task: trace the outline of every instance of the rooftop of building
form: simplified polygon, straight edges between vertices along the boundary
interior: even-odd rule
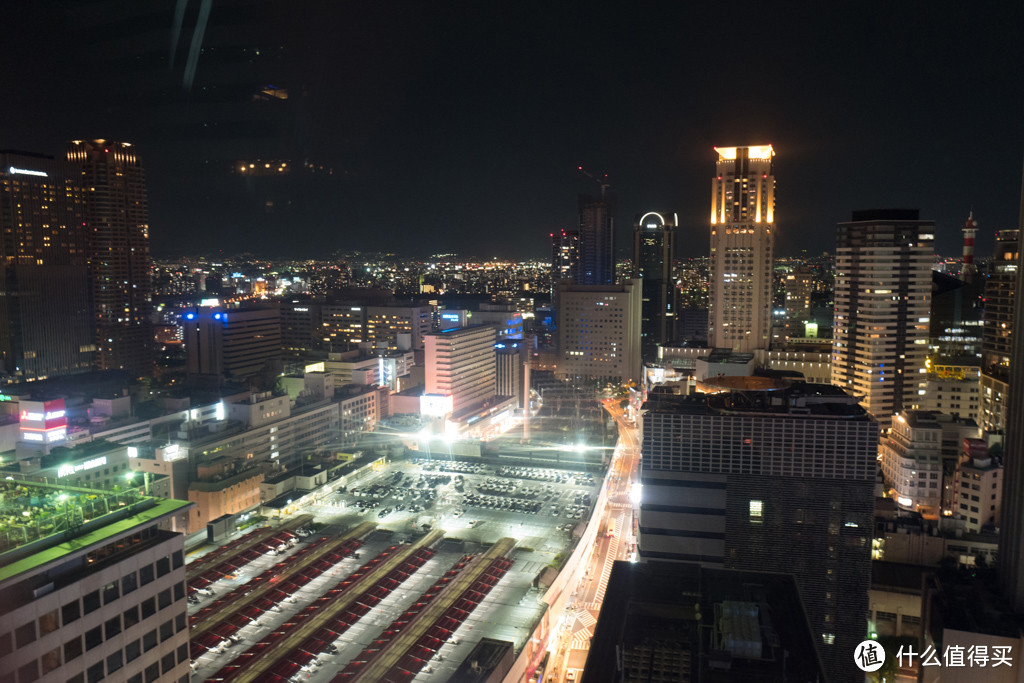
[[[779,681],[815,681],[822,677],[814,642],[795,582],[792,575],[707,568],[696,564],[654,561],[638,564],[618,561],[614,564],[581,681],[585,683],[609,680],[617,674],[623,661],[641,657],[649,660],[655,651],[662,655],[656,659],[668,667],[661,674],[665,680],[700,680],[706,683]],[[671,670],[672,664],[688,670]]]
[[[833,385],[765,378],[743,378],[755,380],[749,388],[732,387],[717,393],[699,393],[691,395],[650,394],[643,407],[644,411],[673,413],[704,414],[788,415],[809,418],[824,418],[870,420],[871,418],[855,399]],[[776,388],[777,382],[784,382],[787,386]]]
[[[103,540],[145,521],[173,513],[193,504],[185,501],[169,500],[145,495],[141,486],[110,491],[29,481],[9,476],[0,481],[0,581],[58,558],[64,554]]]
[[[511,666],[514,649],[514,643],[490,638],[482,638],[459,666],[449,679],[447,683],[485,683],[490,680],[495,673],[501,675],[507,672],[498,669],[506,658]]]
[[[754,357],[754,353],[746,353],[734,352],[733,350],[725,348],[716,348],[711,350],[706,359],[708,363],[721,363],[746,364],[752,361]]]
[[[919,209],[869,209],[867,210],[854,210],[852,213],[851,222],[880,222],[903,221],[919,221]]]
[[[898,592],[910,592],[916,594],[923,594],[926,578],[934,572],[934,568],[912,564],[882,561],[872,561],[871,566],[871,589],[886,590]]]
[[[937,411],[915,410],[905,410],[897,419],[904,419],[910,427],[924,429],[942,429],[948,426],[954,426],[977,427],[977,423],[972,418],[962,417],[958,414],[951,415]]]
[[[932,580],[936,590],[932,594],[929,629],[934,639],[939,642],[943,642],[943,631],[947,629],[1010,638],[1018,640],[1024,630],[1024,615],[1014,614],[1008,610],[1008,602],[989,583],[974,576],[969,579],[950,572],[942,572]],[[944,573],[946,580],[941,577]]]
[[[423,336],[453,336],[458,333],[470,332],[482,330],[495,330],[493,325],[478,324],[476,325],[470,325],[459,327],[454,327],[440,330],[435,332],[431,332]]]
[[[215,492],[264,475],[264,471],[256,466],[242,471],[224,476],[219,475],[210,481],[194,481],[189,484],[189,491],[206,492]]]
[[[308,477],[324,472],[323,465],[303,463],[297,467],[286,470],[264,479],[264,483],[271,484],[283,483],[293,477],[301,476]]]

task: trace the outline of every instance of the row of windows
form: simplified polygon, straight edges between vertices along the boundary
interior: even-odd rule
[[[153,597],[96,627],[43,654],[38,660],[34,660],[20,667],[15,678],[15,672],[0,673],[0,683],[29,683],[72,661],[136,624],[143,619],[156,613],[156,603]],[[186,613],[183,611],[129,644],[123,650],[119,650],[91,665],[85,671],[69,679],[67,683],[92,683],[103,679],[157,646],[158,642],[164,642],[188,628]],[[177,647],[177,661],[174,651],[165,656],[160,663],[155,663],[146,669],[145,683],[157,680],[162,662],[164,675],[170,674],[176,663],[181,663],[189,659],[188,643]],[[160,610],[171,605],[171,589],[162,592],[159,597]],[[184,598],[184,583],[174,586],[175,602]],[[130,679],[141,681],[141,673]],[[150,678],[150,670],[155,671]]]
[[[0,633],[0,658],[9,654],[16,648],[25,647],[37,639],[76,621],[81,617],[97,610],[103,605],[109,605],[123,596],[127,596],[140,586],[144,586],[184,564],[183,552],[177,551],[171,555],[158,559],[156,563],[146,565],[123,576],[119,582],[112,582],[101,588],[86,594],[80,599],[76,598],[63,605],[59,611],[55,609],[41,616],[36,620],[23,624],[12,631]],[[173,601],[171,588],[159,593],[159,609],[163,609],[172,603],[185,597],[185,585],[183,581],[173,587]],[[142,602],[142,619],[158,611],[153,605],[154,597]],[[138,623],[138,617],[129,625],[127,617],[130,611],[126,615],[125,629]]]

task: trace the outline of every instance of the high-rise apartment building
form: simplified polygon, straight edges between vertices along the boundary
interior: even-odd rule
[[[71,175],[67,164],[44,155],[0,150],[0,322],[0,373],[11,380],[36,380],[92,370],[95,358],[95,343],[91,304],[84,195],[79,179]]]
[[[558,376],[574,383],[598,382],[619,384],[640,379],[641,365],[640,346],[641,280],[632,279],[618,285],[595,286],[573,285],[563,282],[557,286],[559,343]]]
[[[183,535],[164,530],[172,518],[193,506],[187,502],[146,497],[135,490],[111,492],[7,480],[2,483],[5,516],[19,505],[18,524],[5,524],[0,542],[0,678],[11,681],[106,681],[187,683],[190,677],[189,630],[187,610]]]
[[[794,573],[819,652],[832,681],[856,681],[850,661],[855,647],[866,635],[878,426],[854,399],[833,386],[798,382],[788,386],[755,377],[719,379],[719,394],[651,398],[644,405],[638,550],[641,558],[694,562],[733,569]]]
[[[579,263],[576,283],[584,285],[610,285],[615,283],[615,264],[614,259],[615,237],[613,212],[614,208],[613,198],[607,191],[607,185],[602,184],[602,192],[600,196],[581,194],[578,199],[579,219]]]
[[[425,336],[425,365],[426,393],[452,397],[452,414],[457,416],[496,395],[495,329],[488,326],[471,326],[445,330]]]
[[[1024,614],[1024,363],[1019,362],[1024,356],[1024,334],[1012,335],[1011,358],[1019,359],[1011,364],[1007,402],[1004,450],[1005,476],[1003,483],[1002,511],[999,542],[998,573],[1001,590],[1009,606],[1015,613]],[[1019,331],[1024,326],[1024,297],[1017,296],[1014,307],[1013,327]],[[1015,291],[1024,291],[1024,268],[1017,267]],[[1022,186],[1019,225],[1024,229],[1024,186]]]
[[[80,175],[79,179],[86,195],[85,220],[88,231],[89,264],[93,281],[92,293],[97,345],[97,366],[101,369],[124,369],[134,377],[151,375],[153,366],[152,283],[152,262],[149,249],[149,221],[144,172],[133,147],[128,143],[98,139],[89,141],[73,141],[68,145],[67,160]]]
[[[675,287],[672,277],[675,231],[678,224],[677,214],[663,214],[648,212],[642,216],[638,216],[634,224],[633,277],[641,281],[641,353],[644,360],[657,360],[658,347],[665,345],[674,338],[676,322]]]
[[[896,210],[853,211],[852,221],[838,224],[831,383],[858,397],[869,414],[884,422],[903,409],[914,407],[923,384],[929,333],[932,277],[931,266],[934,255],[934,222],[919,220],[918,210]]]
[[[770,340],[775,217],[775,179],[773,171],[774,150],[771,145],[745,147],[715,147],[718,154],[717,172],[712,184],[710,257],[711,263],[709,309],[709,346],[745,352],[768,348]]]
[[[1015,292],[1019,259],[1019,229],[997,231],[996,236],[996,248],[991,262],[989,275],[984,284],[984,305],[982,343],[981,405],[979,412],[979,423],[985,431],[995,433],[1004,431],[1006,418],[1006,401],[1010,371],[1010,360],[1014,323]]]
[[[556,283],[560,280],[566,279],[576,282],[578,278],[579,256],[579,245],[580,235],[579,231],[562,229],[556,232],[550,233],[551,243],[551,275],[552,283]]]

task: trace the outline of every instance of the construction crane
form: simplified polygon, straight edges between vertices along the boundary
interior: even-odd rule
[[[605,197],[606,189],[610,187],[610,184],[607,179],[607,174],[604,174],[603,179],[599,179],[587,171],[582,166],[578,166],[579,171],[599,184],[601,188],[601,194],[602,198]]]

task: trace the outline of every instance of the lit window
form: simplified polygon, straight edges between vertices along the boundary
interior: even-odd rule
[[[753,523],[761,523],[763,520],[763,501],[759,500],[749,500],[749,511],[750,521]]]

